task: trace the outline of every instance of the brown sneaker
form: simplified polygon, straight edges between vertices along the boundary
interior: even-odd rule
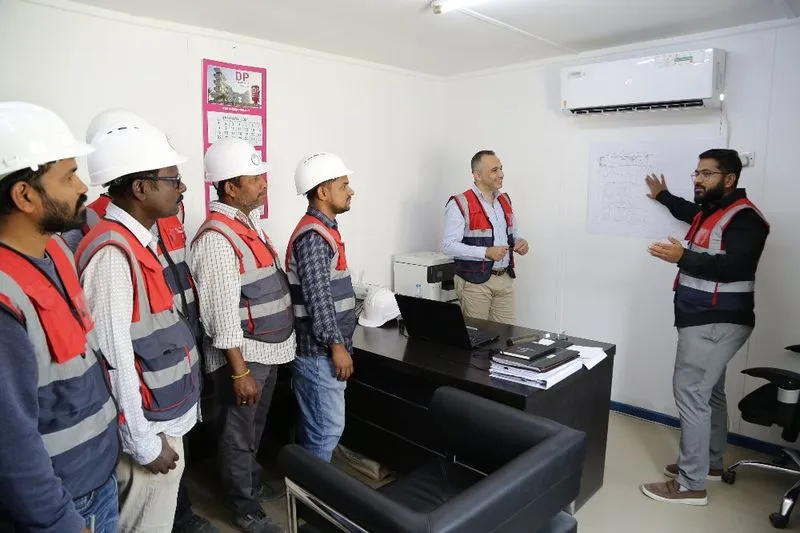
[[[716,469],[710,468],[706,478],[707,481],[721,481],[724,469]],[[663,473],[666,476],[673,479],[677,478],[679,473],[677,464],[670,464],[665,466]]]
[[[693,491],[691,490],[680,491],[680,486],[676,480],[670,480],[666,482],[643,484],[640,490],[647,496],[652,499],[660,502],[702,506],[708,503],[706,490]]]

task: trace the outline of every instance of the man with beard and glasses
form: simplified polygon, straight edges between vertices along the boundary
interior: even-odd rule
[[[116,532],[118,517],[117,485],[114,475],[119,450],[116,406],[110,393],[104,356],[100,349],[71,255],[63,241],[52,234],[80,227],[85,219],[86,186],[77,175],[76,158],[90,153],[93,147],[77,142],[64,122],[53,112],[31,104],[19,102],[0,102],[0,339],[0,531],[34,531],[42,533]]]
[[[95,318],[100,345],[110,362],[111,384],[125,422],[119,427],[124,451],[117,469],[120,497],[120,532],[145,531],[170,531],[173,526],[180,480],[185,466],[182,439],[198,421],[201,386],[199,355],[192,327],[177,304],[158,256],[157,220],[177,214],[185,190],[177,166],[187,160],[174,151],[163,132],[149,125],[139,124],[109,130],[92,138],[95,150],[88,159],[91,184],[106,187],[111,200],[103,220],[93,227],[80,243],[75,255],[89,306]]]
[[[687,247],[671,236],[667,243],[655,243],[648,248],[651,255],[666,262],[677,264],[679,270],[674,287],[675,325],[678,331],[677,353],[673,378],[673,391],[681,422],[681,437],[677,463],[667,465],[663,471],[670,481],[643,485],[641,489],[646,496],[661,502],[700,505],[707,504],[706,480],[720,481],[723,471],[723,456],[727,441],[728,420],[725,387],[725,367],[750,336],[755,324],[754,293],[756,271],[769,231],[769,226],[762,214],[748,198],[744,189],[737,188],[742,166],[738,153],[729,149],[713,149],[700,154],[697,168],[691,175],[695,185],[694,203],[672,195],[667,189],[663,176],[648,175],[645,180],[650,190],[649,197],[666,206],[674,217],[691,225],[686,237]]]

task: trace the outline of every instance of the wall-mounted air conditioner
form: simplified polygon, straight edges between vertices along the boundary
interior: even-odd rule
[[[561,109],[572,114],[589,114],[660,109],[693,108],[719,108],[724,97],[725,63],[725,51],[717,49],[703,49],[677,53],[669,53],[644,57],[563,68],[561,72]]]

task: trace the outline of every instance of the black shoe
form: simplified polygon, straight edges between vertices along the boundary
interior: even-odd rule
[[[261,501],[268,502],[277,500],[285,496],[286,489],[285,484],[282,480],[269,480],[261,483],[256,490],[255,497]]]
[[[218,529],[210,522],[206,519],[196,514],[192,513],[190,517],[179,522],[175,522],[172,529],[172,533],[219,533]]]
[[[274,521],[260,508],[253,513],[246,515],[237,517],[235,522],[237,527],[244,533],[285,533],[285,529],[278,523]]]

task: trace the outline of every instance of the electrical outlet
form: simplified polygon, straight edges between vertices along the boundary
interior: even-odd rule
[[[740,152],[739,156],[743,167],[749,167],[755,165],[755,152]]]

